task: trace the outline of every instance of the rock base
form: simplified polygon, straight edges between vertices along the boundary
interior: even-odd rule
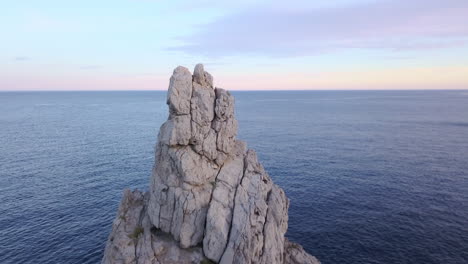
[[[202,245],[184,249],[179,247],[178,242],[174,240],[170,234],[165,233],[151,225],[147,213],[148,193],[143,193],[137,190],[131,191],[127,189],[124,193],[117,215],[113,223],[111,233],[107,241],[104,256],[102,262],[104,264],[177,264],[208,264],[213,262],[204,256]],[[284,248],[284,264],[321,264],[316,258],[310,255],[298,244],[285,239]],[[273,261],[271,264],[278,263]]]

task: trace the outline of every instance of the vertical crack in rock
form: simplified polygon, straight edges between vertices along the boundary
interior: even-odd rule
[[[215,261],[219,261],[227,243],[229,235],[232,218],[232,214],[234,206],[234,201],[235,193],[243,175],[243,154],[244,156],[246,145],[242,142],[238,141],[235,149],[234,156],[225,162],[220,171],[216,180],[211,202],[210,203],[210,207],[208,211],[205,235],[203,242],[203,246],[205,254],[207,257]]]
[[[267,194],[266,198],[267,204],[266,214],[265,218],[265,222],[263,223],[262,232],[263,234],[262,247],[260,251],[260,257],[261,259],[264,255],[266,243],[267,235],[266,237],[267,231],[267,225],[266,223],[270,220],[268,216],[271,212],[271,208],[269,202],[269,198],[271,194],[272,191],[270,190]]]
[[[223,169],[223,165],[221,165],[219,170],[215,178],[215,181],[210,183],[214,184],[213,185],[213,189],[210,197],[210,201],[209,203],[211,206],[211,204],[213,200],[214,188],[215,190],[217,180],[219,175]],[[210,230],[210,229],[209,225],[207,228],[208,221],[207,220],[211,218],[207,217],[205,219],[205,231],[204,238],[208,237],[206,233],[209,232],[206,230]],[[209,212],[210,211],[206,212],[209,213]]]
[[[258,161],[255,151],[248,149],[245,143],[236,139],[238,127],[238,123],[234,115],[234,98],[229,91],[214,87],[212,77],[201,64],[197,64],[192,75],[188,69],[180,66],[175,69],[169,81],[167,100],[169,111],[168,120],[161,126],[155,150],[155,164],[152,171],[149,191],[144,194],[138,191],[125,191],[107,243],[102,263],[198,263],[207,259],[217,263],[229,264],[234,263],[259,263],[263,264],[286,263],[319,263],[316,259],[305,252],[301,246],[284,239],[287,228],[289,202],[282,189],[273,183],[263,167]]]

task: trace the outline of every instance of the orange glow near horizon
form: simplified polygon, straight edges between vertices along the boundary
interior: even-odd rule
[[[381,70],[339,71],[304,73],[285,72],[281,74],[267,73],[219,73],[214,74],[216,86],[231,90],[361,90],[404,89],[468,89],[468,67],[441,67],[421,68],[402,68]],[[148,75],[135,76],[106,74],[94,75],[60,74],[60,75],[30,74],[27,79],[20,75],[8,74],[0,77],[0,90],[8,91],[53,90],[59,91],[64,90],[167,90],[170,76]]]

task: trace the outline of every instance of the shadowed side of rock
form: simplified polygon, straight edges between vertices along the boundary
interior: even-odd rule
[[[155,163],[150,183],[150,190],[146,193],[125,191],[122,201],[107,243],[103,263],[198,263],[207,259],[216,263],[319,263],[316,259],[305,252],[301,247],[286,240],[284,236],[287,230],[289,201],[282,189],[274,183],[258,160],[255,151],[248,149],[245,143],[236,139],[238,125],[234,115],[234,97],[227,91],[213,86],[213,77],[198,63],[192,75],[188,69],[180,66],[175,69],[169,83],[167,102],[169,109],[169,119],[161,126],[156,146]]]

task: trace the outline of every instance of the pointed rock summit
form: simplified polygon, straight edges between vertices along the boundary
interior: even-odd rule
[[[213,87],[213,77],[205,71],[202,64],[197,64],[192,75],[188,69],[180,66],[175,69],[170,79],[167,100],[169,111],[168,120],[161,126],[156,147],[155,163],[148,193],[126,190],[123,197],[106,246],[102,263],[150,263],[154,264],[179,263],[218,263],[229,264],[258,263],[271,264],[280,263],[313,264],[320,263],[317,259],[305,252],[301,246],[289,241],[285,237],[288,225],[288,213],[289,201],[282,189],[273,182],[258,160],[255,151],[248,149],[245,143],[236,139],[238,124],[234,114],[234,98],[227,90]]]

